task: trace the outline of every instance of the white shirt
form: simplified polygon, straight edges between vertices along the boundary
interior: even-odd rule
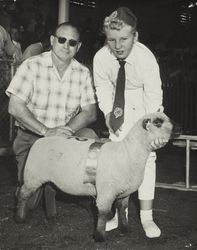
[[[20,64],[22,59],[22,51],[20,43],[13,40],[12,41],[15,46],[15,52],[13,56],[13,57],[18,64]]]
[[[129,55],[126,59],[125,70],[126,74],[125,93],[125,110],[124,123],[119,137],[122,138],[126,135],[135,122],[146,113],[149,113],[159,111],[163,111],[162,102],[162,92],[159,68],[158,64],[153,54],[147,47],[136,41]],[[106,45],[96,53],[93,64],[94,80],[100,109],[102,110],[105,115],[112,111],[117,77],[118,71],[120,67],[116,57],[112,53],[107,45]]]
[[[22,60],[23,61],[32,56],[38,55],[42,53],[43,51],[43,47],[41,42],[37,42],[37,43],[32,44],[27,47],[23,53]]]

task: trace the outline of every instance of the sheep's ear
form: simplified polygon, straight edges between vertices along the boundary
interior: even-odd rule
[[[145,130],[149,130],[150,125],[151,123],[151,119],[144,119],[142,125]]]

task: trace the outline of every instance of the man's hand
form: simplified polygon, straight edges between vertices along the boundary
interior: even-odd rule
[[[110,125],[110,116],[111,112],[107,114],[105,118],[105,122],[107,127],[108,128],[110,133],[114,133],[114,132]]]
[[[161,148],[167,144],[168,140],[164,138],[156,138],[155,140],[151,142],[151,147],[152,145],[153,150],[157,150],[157,149]]]
[[[44,136],[46,137],[53,136],[72,136],[73,134],[73,132],[71,128],[67,126],[59,126],[61,127],[49,128],[48,128]]]
[[[107,114],[105,118],[105,122],[107,127],[109,130],[109,132],[115,134],[117,136],[119,136],[119,133],[122,129],[122,125],[115,133],[113,130],[110,125],[110,116],[111,112]]]

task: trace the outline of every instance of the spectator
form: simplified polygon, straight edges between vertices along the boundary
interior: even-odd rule
[[[40,53],[45,52],[49,50],[50,48],[50,38],[48,37],[44,37],[40,42],[34,43],[28,46],[23,53],[22,57],[22,61],[23,61],[32,56],[42,54]]]
[[[10,31],[11,38],[13,43],[15,46],[15,52],[13,56],[14,59],[17,64],[20,64],[22,60],[22,51],[20,41],[20,37],[19,28],[16,26],[11,26]]]
[[[12,41],[9,33],[5,30],[3,26],[0,25],[0,58],[3,58],[7,56],[13,56],[14,54],[16,49]]]
[[[38,42],[39,40],[37,36],[36,29],[38,27],[38,23],[36,19],[37,18],[32,17],[27,24],[24,29],[25,29],[23,39],[23,50],[29,46],[30,44]]]

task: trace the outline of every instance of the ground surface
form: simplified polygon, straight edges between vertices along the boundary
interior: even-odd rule
[[[180,191],[168,189],[157,188],[154,209],[155,220],[161,228],[162,234],[160,238],[156,239],[149,239],[145,237],[138,218],[138,210],[136,200],[136,194],[131,197],[129,205],[129,233],[122,236],[118,230],[114,230],[108,233],[108,239],[106,243],[95,243],[92,236],[94,228],[93,217],[90,208],[90,200],[87,198],[72,197],[61,194],[58,198],[57,203],[57,207],[58,215],[55,221],[47,221],[42,204],[32,213],[28,217],[26,224],[16,224],[14,220],[14,210],[15,206],[13,196],[15,188],[16,178],[16,170],[14,158],[10,157],[0,157],[0,250],[8,250],[12,249],[27,250],[39,249],[44,250],[50,249],[55,250],[81,250],[176,250],[193,249],[197,250],[197,192]],[[158,152],[158,158],[157,181],[170,183],[184,181],[184,153],[183,149],[175,149],[167,146]],[[197,151],[193,151],[192,156],[192,183],[197,183]]]

